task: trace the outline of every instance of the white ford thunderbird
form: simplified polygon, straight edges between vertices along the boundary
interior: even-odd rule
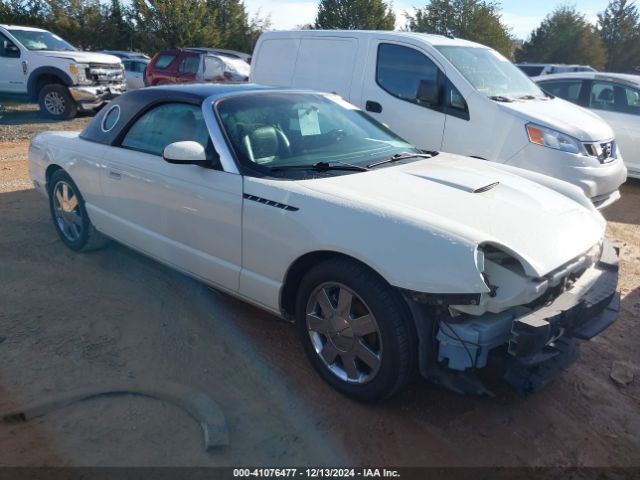
[[[594,337],[617,319],[619,309],[617,252],[604,239],[605,221],[578,188],[542,175],[469,158],[419,150],[335,95],[244,85],[195,85],[144,89],[124,94],[104,108],[81,133],[55,132],[38,134],[29,149],[30,173],[35,184],[48,198],[52,219],[61,240],[72,250],[90,250],[114,239],[221,290],[296,322],[304,349],[320,375],[336,389],[358,400],[375,401],[397,392],[415,372],[458,392],[488,393],[475,371],[487,365],[489,353],[504,360],[505,379],[522,393],[538,390],[576,359],[578,341]]]

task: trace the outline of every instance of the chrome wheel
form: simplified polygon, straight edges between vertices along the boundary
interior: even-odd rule
[[[77,195],[70,184],[64,181],[59,181],[55,186],[53,190],[53,206],[56,224],[59,230],[69,242],[75,242],[81,237],[83,229],[83,222]]]
[[[373,379],[380,368],[382,356],[382,339],[376,319],[367,305],[356,293],[344,285],[334,282],[321,284],[310,295],[306,310],[306,322],[309,335],[316,353],[325,365],[335,376],[348,383],[363,384]]]
[[[66,101],[64,97],[59,93],[55,91],[50,91],[45,94],[44,100],[44,104],[46,109],[50,114],[55,115],[61,115],[64,113],[66,106]]]

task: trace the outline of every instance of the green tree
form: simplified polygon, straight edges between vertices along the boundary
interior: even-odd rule
[[[111,0],[110,5],[104,7],[102,15],[101,42],[101,48],[119,50],[129,50],[133,48],[133,44],[134,28],[129,18],[128,13],[123,7],[120,0]]]
[[[137,41],[145,51],[153,52],[163,48],[172,48],[190,46],[219,46],[221,35],[215,24],[217,13],[209,10],[206,0],[133,0],[131,4],[131,13],[136,26]]]
[[[50,13],[48,3],[44,0],[0,0],[0,23],[43,27],[47,24]]]
[[[104,10],[99,0],[48,0],[50,11],[47,27],[80,49],[88,50],[101,48],[102,39],[100,33],[102,31],[103,15]]]
[[[584,15],[577,12],[574,6],[561,6],[546,17],[537,29],[532,32],[530,37],[516,53],[516,61],[580,64],[589,65],[597,69],[602,69],[606,61],[606,52],[601,39],[594,27],[587,22]]]
[[[415,8],[413,14],[404,13],[407,19],[406,29],[410,31],[447,35],[449,34],[489,46],[499,51],[507,57],[512,57],[513,51],[513,41],[508,27],[502,22],[499,4],[492,1],[478,0],[432,0],[423,8]]]
[[[220,43],[230,48],[234,49],[243,50],[248,32],[248,16],[244,4],[239,0],[207,0],[207,5],[208,15],[218,31],[220,35]]]
[[[259,12],[250,18],[246,10],[245,4],[240,0],[207,0],[208,20],[214,24],[220,36],[218,47],[233,49],[251,53],[259,35],[270,26],[270,18],[260,18]]]
[[[634,3],[626,0],[611,0],[604,12],[598,14],[598,32],[607,52],[606,71],[623,72],[631,70],[640,64],[640,31],[638,11]]]
[[[393,30],[395,27],[395,16],[391,5],[382,0],[320,0],[318,8],[318,13],[315,22],[315,28],[322,29],[360,29],[383,30]]]

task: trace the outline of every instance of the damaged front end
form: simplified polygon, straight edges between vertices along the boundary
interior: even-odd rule
[[[554,379],[578,357],[579,340],[587,340],[599,334],[617,319],[620,307],[620,297],[616,290],[618,278],[618,252],[610,243],[605,242],[540,279],[526,273],[521,261],[491,245],[482,249],[479,264],[489,291],[481,294],[443,295],[430,295],[413,292],[405,292],[414,314],[421,345],[420,352],[420,370],[423,376],[460,393],[491,394],[475,375],[475,370],[486,366],[490,351],[505,347],[506,367],[504,379],[520,393],[535,392]]]

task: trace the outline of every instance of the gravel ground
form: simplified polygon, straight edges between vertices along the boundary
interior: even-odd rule
[[[48,119],[41,115],[36,104],[31,104],[4,102],[0,100],[0,104],[4,104],[4,109],[0,111],[0,143],[4,145],[23,140],[28,140],[36,133],[49,130],[81,130],[92,117],[88,114],[82,114],[70,121],[62,122]],[[3,153],[0,149],[0,159],[5,159]]]
[[[392,400],[373,407],[350,402],[326,386],[312,370],[298,344],[293,326],[204,286],[117,244],[91,254],[75,254],[64,247],[54,234],[45,199],[31,188],[26,165],[27,139],[41,130],[82,128],[87,118],[61,123],[42,122],[30,108],[6,111],[0,121],[0,359],[0,412],[27,402],[85,385],[125,379],[172,380],[201,388],[220,404],[229,422],[231,445],[223,449],[204,454],[199,426],[181,410],[163,402],[131,396],[101,398],[82,402],[26,423],[0,426],[0,465],[287,465],[322,464],[540,466],[640,466],[640,182],[629,181],[623,188],[623,199],[607,211],[608,236],[621,247],[622,312],[619,321],[598,338],[583,345],[580,360],[552,384],[538,394],[520,398],[500,382],[490,379],[496,398],[462,397],[420,381]],[[611,378],[612,368],[617,379],[626,374],[630,383],[620,385]]]

